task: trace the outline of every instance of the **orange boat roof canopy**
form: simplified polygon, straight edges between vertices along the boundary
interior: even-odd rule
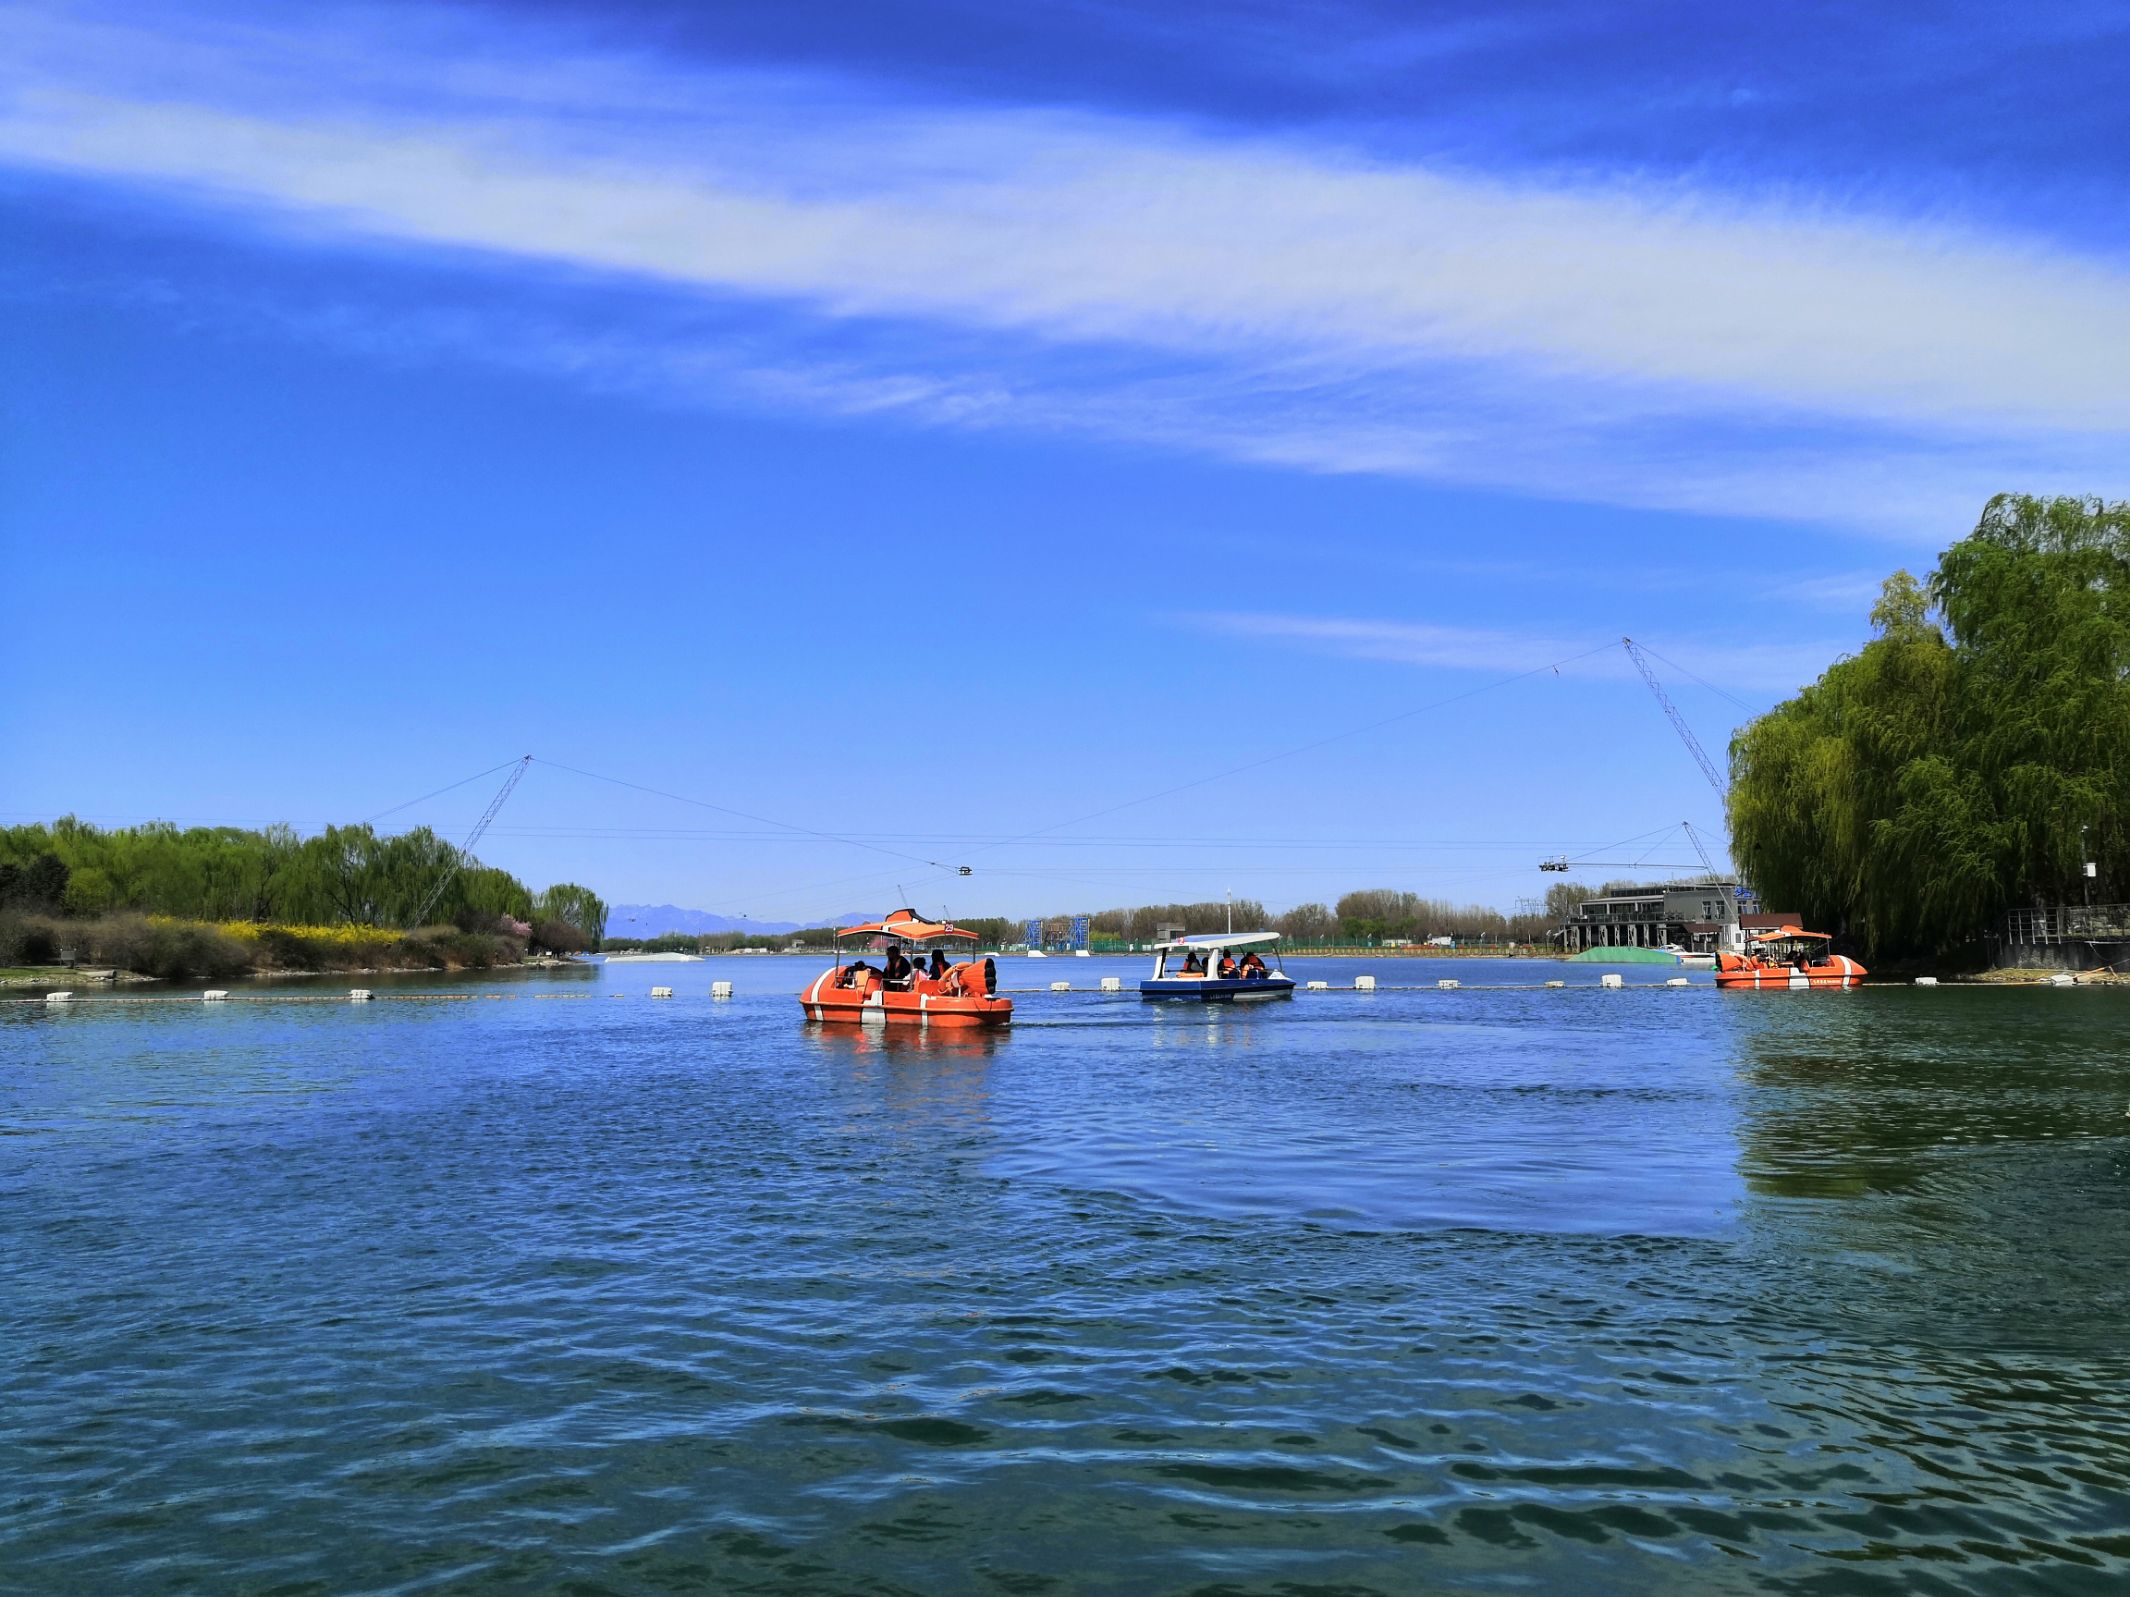
[[[924,942],[949,938],[978,941],[978,934],[946,923],[930,922],[917,915],[914,909],[905,907],[892,913],[880,922],[845,927],[834,933],[838,940],[850,937],[870,937],[882,940],[900,940],[912,942]]]
[[[1786,925],[1775,929],[1755,934],[1753,941],[1762,941],[1804,938],[1825,941],[1831,941],[1831,934],[1808,931],[1793,925]]]

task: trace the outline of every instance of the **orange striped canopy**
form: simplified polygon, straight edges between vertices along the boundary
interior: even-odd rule
[[[837,938],[870,938],[874,948],[884,947],[891,941],[924,942],[950,938],[977,941],[977,934],[946,923],[929,922],[920,917],[912,908],[902,908],[892,913],[881,922],[845,927],[836,934]]]
[[[1754,940],[1760,941],[1803,938],[1825,941],[1831,940],[1831,934],[1808,931],[1793,925],[1786,925],[1776,929],[1756,934]]]

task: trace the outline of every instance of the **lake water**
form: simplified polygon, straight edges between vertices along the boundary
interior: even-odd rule
[[[0,1005],[0,1588],[9,1592],[398,1593],[2122,1593],[2130,1570],[2130,993],[1915,988],[1759,996],[1651,987],[1673,971],[1640,966],[1613,992],[1585,966],[1326,960],[1295,975],[1425,983],[1430,991],[1316,994],[1238,1012],[1039,992],[1003,1035],[880,1036],[802,1024],[793,995],[815,963],[755,958],[393,986],[465,1002]],[[1138,973],[1136,963],[1010,961],[1014,984]],[[1556,976],[1567,990],[1483,990]]]

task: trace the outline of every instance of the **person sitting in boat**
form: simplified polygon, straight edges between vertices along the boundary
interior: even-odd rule
[[[1267,968],[1258,954],[1254,951],[1247,952],[1240,964],[1240,974],[1244,980],[1262,980],[1267,978],[1268,974]]]
[[[1218,967],[1218,974],[1221,980],[1233,980],[1238,978],[1238,966],[1232,954],[1223,951]]]
[[[872,978],[877,974],[869,964],[861,960],[847,967],[837,985],[863,990],[869,985]]]
[[[915,976],[915,969],[900,947],[890,950],[885,963],[884,980],[891,990],[908,990]]]
[[[1195,951],[1189,951],[1183,965],[1181,975],[1204,975],[1205,967],[1200,955]]]
[[[943,949],[935,948],[932,953],[927,974],[934,982],[943,980],[949,968],[949,963]]]

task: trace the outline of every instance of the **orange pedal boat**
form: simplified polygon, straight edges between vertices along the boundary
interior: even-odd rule
[[[1012,1000],[996,995],[996,973],[993,959],[967,959],[947,965],[937,977],[918,967],[912,953],[977,942],[977,934],[948,924],[926,921],[906,907],[879,922],[845,928],[835,935],[838,964],[815,980],[798,996],[809,1020],[873,1025],[912,1024],[929,1027],[964,1027],[1008,1024],[1012,1014]],[[847,961],[843,957],[848,942],[859,955],[866,951],[887,954],[886,969],[875,968],[861,957]]]
[[[1859,984],[1867,971],[1853,958],[1828,952],[1829,935],[1787,925],[1753,936],[1746,953],[1722,952],[1716,956],[1714,979],[1719,988],[1780,990],[1849,989]]]

